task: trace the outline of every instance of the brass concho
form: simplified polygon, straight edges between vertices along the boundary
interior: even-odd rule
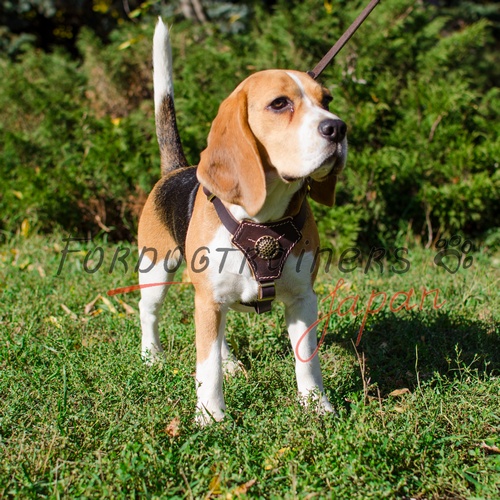
[[[256,241],[255,246],[255,250],[258,256],[263,259],[272,259],[277,256],[280,250],[280,245],[277,239],[271,236],[262,236]]]

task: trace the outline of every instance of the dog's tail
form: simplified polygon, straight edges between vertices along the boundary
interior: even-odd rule
[[[153,73],[156,129],[161,157],[161,171],[163,176],[177,168],[188,166],[182,147],[177,127],[174,100],[172,69],[172,54],[168,29],[160,17],[155,29],[153,44]]]

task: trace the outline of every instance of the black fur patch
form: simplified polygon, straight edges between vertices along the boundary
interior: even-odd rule
[[[167,95],[163,97],[160,110],[155,115],[157,136],[161,155],[161,160],[162,174],[165,175],[173,169],[188,167],[188,163],[184,155],[177,127],[174,103],[172,96]]]
[[[167,228],[184,255],[185,249],[185,242],[190,219],[193,211],[194,202],[199,185],[196,175],[196,167],[188,167],[172,171],[162,182],[161,186],[156,190],[155,203],[155,207]]]

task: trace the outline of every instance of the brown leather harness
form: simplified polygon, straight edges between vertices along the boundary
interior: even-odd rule
[[[205,194],[210,202],[212,202],[221,222],[232,235],[232,244],[242,251],[255,279],[259,286],[258,297],[256,301],[246,305],[253,307],[258,314],[272,310],[272,301],[276,298],[275,280],[280,279],[285,263],[293,248],[302,238],[302,231],[307,215],[307,206],[305,194],[297,215],[288,216],[273,222],[259,223],[249,220],[237,221],[227,209],[219,198],[203,188]]]

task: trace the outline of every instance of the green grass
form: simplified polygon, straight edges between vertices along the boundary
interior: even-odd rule
[[[419,311],[391,313],[387,308],[368,318],[359,347],[354,348],[362,317],[331,315],[320,352],[327,391],[339,414],[320,417],[300,407],[296,399],[293,356],[284,329],[283,313],[279,304],[266,316],[230,314],[227,332],[247,373],[224,382],[228,415],[226,421],[200,430],[195,424],[193,294],[189,284],[171,289],[163,316],[161,335],[166,351],[164,364],[149,369],[140,360],[140,331],[137,310],[138,292],[98,300],[85,311],[85,306],[111,289],[136,283],[132,259],[127,273],[121,265],[110,274],[104,266],[93,275],[83,272],[83,259],[91,244],[71,246],[83,251],[69,254],[61,274],[56,276],[64,243],[61,236],[43,237],[34,235],[27,238],[18,235],[0,248],[0,497],[39,498],[159,498],[433,498],[500,498],[500,439],[499,258],[478,250],[471,267],[451,274],[433,264],[435,251],[409,250],[410,271],[402,274],[357,271],[343,275],[336,266],[321,275],[317,289],[324,315],[330,308],[328,296],[341,276],[348,283],[339,296],[359,295],[358,308],[365,307],[372,290],[388,292],[439,288],[444,307],[434,311],[431,300]],[[117,245],[102,243],[108,267]]]

